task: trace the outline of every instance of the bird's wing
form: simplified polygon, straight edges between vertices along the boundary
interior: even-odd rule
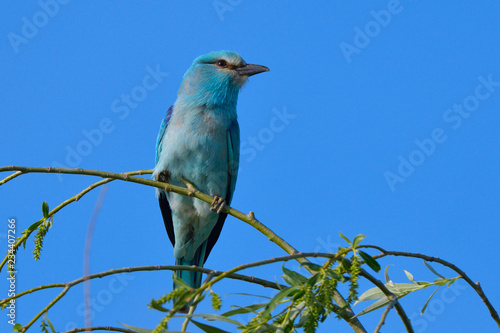
[[[159,199],[159,203],[163,218],[166,230],[171,243],[175,246],[175,237],[172,218],[172,214],[170,206],[168,200],[166,196],[166,192],[160,191]],[[163,139],[167,130],[167,127],[172,115],[173,109],[172,105],[168,110],[161,124],[160,129],[158,135],[156,149],[156,154],[155,159],[157,164],[163,148]],[[163,173],[159,175],[159,180],[167,182],[168,180]],[[168,175],[168,171],[166,174]]]
[[[235,188],[238,170],[240,153],[240,138],[239,125],[235,119],[231,125],[227,133],[228,164],[228,179],[227,190],[224,198],[228,206],[231,202]],[[206,249],[204,262],[206,261],[213,247],[218,239],[227,216],[227,213],[221,213],[216,224],[212,230],[207,241],[207,249]]]
[[[229,198],[225,198],[229,205],[231,200],[235,189],[238,171],[239,166],[240,150],[240,132],[238,123],[235,119],[229,129],[228,134],[229,166],[229,170],[230,178],[229,185],[230,183],[229,189],[230,193]]]
[[[157,139],[156,149],[155,160],[155,164],[157,164],[162,150],[162,145],[163,139],[167,129],[168,124],[171,118],[173,111],[173,106],[171,106],[168,110],[161,124]]]

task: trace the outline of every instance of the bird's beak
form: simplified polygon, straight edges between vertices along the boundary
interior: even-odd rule
[[[247,65],[235,69],[240,76],[251,76],[260,73],[264,72],[269,71],[269,67],[253,64],[247,64]]]

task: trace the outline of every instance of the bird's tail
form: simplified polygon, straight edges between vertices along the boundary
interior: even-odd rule
[[[197,272],[184,270],[180,270],[176,272],[176,276],[186,283],[186,284],[195,289],[201,287],[202,272]],[[207,244],[206,240],[197,250],[192,260],[187,260],[184,258],[176,259],[176,265],[193,266],[203,267],[205,255]],[[188,308],[187,306],[182,309],[178,312],[187,313]],[[177,287],[174,281],[174,289]]]

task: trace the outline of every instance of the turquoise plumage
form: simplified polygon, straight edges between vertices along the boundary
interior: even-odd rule
[[[184,75],[175,104],[169,108],[160,128],[156,149],[156,165],[152,177],[175,185],[184,186],[183,179],[192,184],[199,190],[217,198],[212,206],[197,199],[157,189],[157,193],[167,233],[174,247],[174,256],[178,265],[194,265],[202,267],[220,234],[226,215],[220,212],[224,201],[230,204],[235,187],[238,169],[240,141],[236,107],[239,90],[246,81],[249,76],[270,70],[264,66],[248,64],[235,51],[217,51],[198,57]],[[186,271],[178,271],[176,275],[193,288],[198,288],[201,284],[201,273]]]

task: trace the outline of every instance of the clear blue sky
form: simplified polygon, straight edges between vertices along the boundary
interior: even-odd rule
[[[84,2],[43,0],[5,3],[0,15],[0,45],[1,75],[0,165],[65,166],[121,172],[153,167],[156,136],[163,114],[174,101],[183,74],[196,56],[221,48],[238,51],[248,63],[267,65],[272,71],[253,77],[241,92],[238,106],[242,143],[242,162],[233,207],[245,212],[253,210],[258,218],[301,251],[335,251],[340,242],[338,230],[351,238],[360,233],[367,235],[365,242],[395,250],[425,253],[452,261],[481,283],[494,305],[500,307],[498,236],[500,215],[499,138],[500,81],[499,2],[482,0],[457,4],[427,1],[356,1],[271,3],[263,1],[164,2],[158,1]],[[153,189],[117,181],[110,184],[94,232],[91,261],[91,272],[123,267],[173,263],[171,244],[168,240]],[[88,223],[98,195],[98,190],[59,212],[46,239],[41,261],[31,260],[32,240],[18,255],[17,291],[40,285],[73,280],[83,275],[83,252]],[[110,278],[91,281],[95,300],[93,325],[118,325],[117,321],[152,329],[162,315],[146,308],[149,300],[171,289],[171,273],[165,272],[130,274],[126,279]],[[1,226],[0,230],[2,253],[7,247],[7,218],[16,217],[18,234],[41,217],[41,203],[46,200],[52,208],[97,180],[92,177],[33,174],[19,178],[0,188]],[[463,283],[451,293],[438,292],[425,317],[416,316],[432,290],[426,290],[401,300],[417,332],[493,332],[496,327],[478,296]],[[239,264],[285,254],[262,235],[235,218],[228,218],[221,236],[205,266],[223,271]],[[83,325],[83,287],[75,287],[48,314],[59,332]],[[407,282],[403,270],[411,271],[417,280],[435,279],[419,260],[390,258],[381,260],[382,267],[394,263],[390,270],[394,282]],[[18,321],[25,323],[57,294],[53,290],[28,296],[18,304]],[[214,288],[223,296],[237,288],[268,296],[271,292],[230,281]],[[346,324],[330,318],[318,332],[351,332]],[[257,269],[247,272],[273,280],[281,272],[278,264],[272,269]],[[390,312],[386,332],[404,331],[395,311]],[[232,304],[246,304],[256,300],[229,295],[222,300],[226,309]],[[372,332],[381,314],[362,316],[367,329]],[[9,328],[3,312],[0,322],[2,332]],[[443,274],[451,278],[457,274],[435,266]],[[5,298],[7,285],[3,281],[1,298]]]

